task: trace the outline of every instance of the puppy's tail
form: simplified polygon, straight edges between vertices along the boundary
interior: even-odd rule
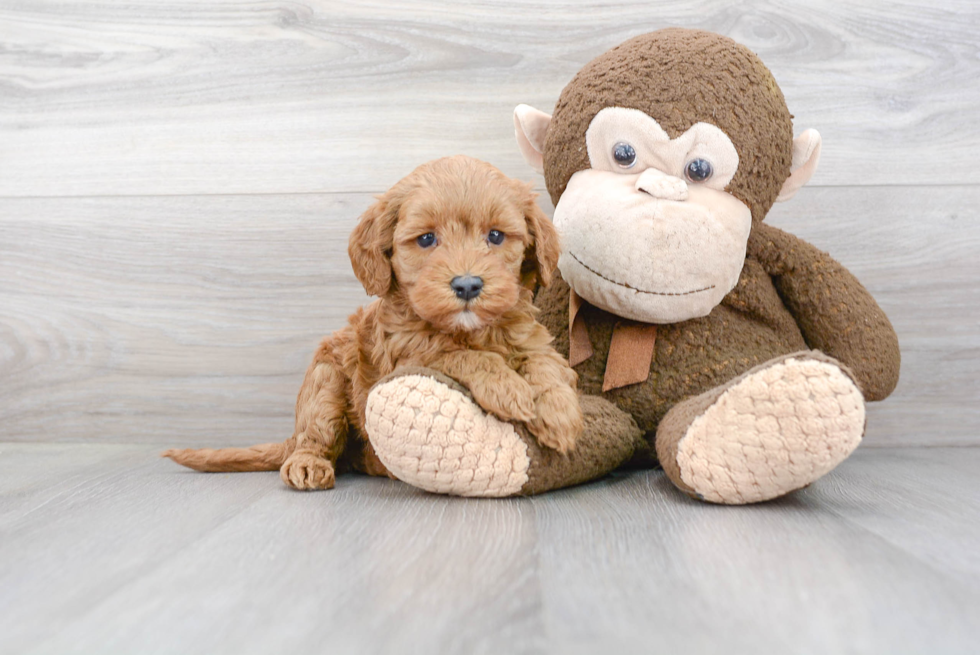
[[[161,453],[161,457],[168,457],[179,464],[198,471],[209,472],[239,472],[279,470],[294,448],[295,440],[291,438],[283,443],[265,443],[246,448],[198,449],[170,449]]]

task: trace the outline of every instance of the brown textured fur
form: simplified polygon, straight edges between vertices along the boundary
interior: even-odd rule
[[[554,228],[536,204],[529,185],[509,179],[490,165],[459,155],[424,164],[394,186],[365,213],[351,236],[349,250],[354,271],[368,292],[381,298],[352,314],[346,327],[322,340],[297,397],[295,433],[288,441],[245,448],[168,450],[163,455],[198,471],[280,470],[283,481],[297,489],[332,488],[336,470],[349,467],[376,475],[388,474],[365,439],[353,439],[345,455],[349,433],[363,433],[368,392],[377,381],[400,367],[423,366],[440,371],[464,384],[483,408],[506,420],[524,421],[541,444],[564,453],[572,449],[583,422],[575,389],[576,375],[550,345],[553,337],[536,320],[530,289],[538,282],[548,285],[560,251]],[[478,276],[485,282],[481,294],[469,302],[457,298],[449,283],[454,277],[466,274]],[[437,244],[426,249],[417,243],[418,236],[434,232]],[[506,234],[502,244],[492,245],[486,236],[492,228]]]
[[[585,132],[598,111],[606,107],[638,108],[657,120],[673,138],[700,120],[720,127],[732,140],[739,154],[739,169],[726,190],[750,207],[754,220],[738,284],[707,316],[658,326],[649,377],[643,382],[604,392],[603,385],[613,331],[623,318],[586,303],[581,312],[595,354],[575,367],[581,393],[603,396],[631,415],[652,442],[662,418],[679,403],[723,385],[755,367],[802,350],[818,350],[836,359],[851,372],[868,401],[885,399],[898,383],[901,358],[898,340],[893,327],[872,296],[846,268],[818,248],[763,221],[791,170],[792,122],[782,94],[769,71],[755,54],[727,37],[702,31],[670,28],[632,38],[587,63],[562,92],[548,129],[543,170],[553,201],[557,204],[572,174],[589,166]],[[557,273],[555,283],[538,293],[539,319],[557,336],[555,346],[563,355],[569,353],[569,286]]]
[[[699,30],[668,28],[635,37],[590,60],[564,89],[555,108],[545,147],[545,178],[552,200],[556,205],[573,173],[590,167],[584,136],[595,115],[605,107],[635,108],[656,119],[672,139],[678,136],[695,124],[702,121],[721,128],[732,141],[739,155],[739,169],[726,190],[751,208],[754,222],[762,222],[790,171],[793,135],[792,118],[782,93],[770,71],[752,51],[728,38]]]

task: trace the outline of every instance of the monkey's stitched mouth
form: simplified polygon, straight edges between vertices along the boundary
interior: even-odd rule
[[[637,288],[626,283],[619,282],[611,279],[587,265],[572,252],[568,250],[568,254],[586,269],[595,275],[613,284],[641,293],[660,296],[683,296],[690,295],[714,289],[716,285],[712,285],[699,289],[682,292],[665,292],[651,291]]]

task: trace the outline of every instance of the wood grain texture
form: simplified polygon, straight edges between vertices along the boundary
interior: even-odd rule
[[[758,52],[780,82],[800,130],[813,126],[824,134],[823,164],[814,184],[977,184],[980,178],[974,162],[980,139],[974,127],[980,118],[979,6],[971,0],[948,2],[687,2],[627,3],[506,0],[492,3],[385,0],[368,2],[250,2],[217,0],[201,3],[139,1],[116,3],[4,0],[0,5],[0,196],[280,193],[383,190],[418,163],[439,156],[464,152],[493,162],[511,175],[531,178],[514,145],[511,112],[522,101],[550,112],[561,89],[586,61],[631,36],[667,26],[697,27],[727,34]]]
[[[0,0],[0,653],[256,653],[302,651],[377,653],[820,653],[975,652],[980,637],[979,448],[889,448],[893,446],[980,445],[980,171],[975,164],[980,138],[980,6],[975,2],[624,2],[371,0],[365,2]],[[244,444],[285,438],[291,432],[294,397],[315,344],[367,299],[351,272],[345,243],[356,218],[378,194],[422,161],[459,152],[479,157],[522,179],[533,179],[514,143],[510,112],[522,101],[550,112],[561,89],[587,60],[636,34],[676,24],[728,34],[759,53],[782,85],[799,130],[814,126],[824,137],[822,162],[812,184],[768,219],[835,255],[865,283],[894,322],[903,350],[902,380],[892,399],[870,406],[866,445],[827,478],[781,501],[743,508],[713,507],[681,497],[660,472],[620,474],[583,487],[529,499],[486,501],[435,497],[390,480],[342,477],[333,492],[302,494],[285,489],[275,474],[201,475],[158,459],[156,445]]]
[[[980,186],[930,188],[854,187],[804,189],[792,201],[775,206],[767,221],[815,244],[846,265],[871,292],[890,319],[898,334],[903,363],[898,388],[888,400],[868,405],[867,445],[980,445],[980,333],[980,263],[975,254],[980,246]]]
[[[346,253],[347,236],[358,215],[373,201],[369,194],[0,200],[0,325],[0,440],[240,445],[281,439],[291,434],[293,404],[305,367],[320,337],[342,326],[350,312],[368,300],[353,276]],[[980,291],[975,254],[980,247],[980,189],[971,186],[931,188],[853,187],[805,189],[792,202],[777,206],[769,220],[827,250],[852,270],[877,298],[897,329],[904,355],[901,382],[892,399],[870,406],[867,445],[959,445],[980,443],[980,333]]]
[[[116,199],[6,200],[0,213],[0,279],[7,281],[0,290],[0,384],[4,391],[3,416],[10,434],[23,428],[20,438],[57,441],[72,440],[144,443],[171,439],[252,441],[284,439],[291,434],[295,395],[319,338],[343,326],[349,313],[368,300],[351,270],[347,252],[348,235],[360,213],[374,200],[369,196],[298,196],[278,197],[195,197]]]
[[[332,492],[297,493],[284,488],[275,473],[210,475],[181,470],[145,447],[0,443],[0,652],[21,654],[120,653],[255,653],[307,651],[354,653],[651,653],[882,653],[909,652],[973,653],[980,634],[980,564],[975,551],[980,493],[980,449],[863,449],[815,486],[780,501],[744,508],[711,506],[684,498],[659,471],[617,475],[592,485],[528,499],[478,500],[432,496],[395,481],[343,475]]]
[[[964,576],[956,569],[976,532],[975,520],[943,526],[944,512],[963,495],[976,500],[975,476],[965,471],[944,470],[947,503],[939,506],[920,496],[920,486],[935,487],[918,469],[920,461],[947,461],[961,457],[977,465],[977,449],[946,451],[940,456],[931,449],[900,452],[901,465],[875,475],[880,449],[861,450],[837,470],[808,489],[775,502],[735,509],[679,498],[662,473],[616,480],[600,492],[582,488],[538,500],[542,587],[547,592],[546,612],[564,627],[555,634],[555,652],[650,652],[653,643],[657,651],[704,653],[864,653],[969,652],[979,603],[977,569]],[[942,544],[955,563],[924,561],[913,554],[915,543],[929,540]],[[874,484],[893,474],[907,514],[893,510],[895,499],[886,500]],[[899,533],[909,514],[926,519],[888,540],[879,535],[887,529]],[[842,492],[842,475],[848,475],[847,490]],[[825,493],[840,500],[824,504]],[[893,511],[878,512],[882,504]]]

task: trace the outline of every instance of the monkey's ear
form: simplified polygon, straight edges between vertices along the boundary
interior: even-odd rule
[[[543,156],[546,133],[552,116],[525,104],[515,107],[514,116],[515,133],[519,147],[526,162],[538,173],[543,173]]]
[[[391,289],[393,276],[390,258],[393,243],[394,229],[398,215],[398,207],[386,195],[381,196],[361,217],[358,224],[350,236],[348,251],[354,273],[369,295],[382,297]]]
[[[533,290],[538,282],[543,286],[549,286],[560,255],[560,243],[558,234],[552,222],[536,203],[537,194],[532,191],[529,184],[518,183],[525,197],[523,208],[529,234],[531,239],[525,251],[521,274],[523,285]]]
[[[793,197],[799,189],[809,181],[816,169],[819,160],[821,148],[821,137],[815,129],[808,129],[793,140],[793,148],[791,170],[790,176],[786,179],[776,200],[778,202],[786,201]]]

